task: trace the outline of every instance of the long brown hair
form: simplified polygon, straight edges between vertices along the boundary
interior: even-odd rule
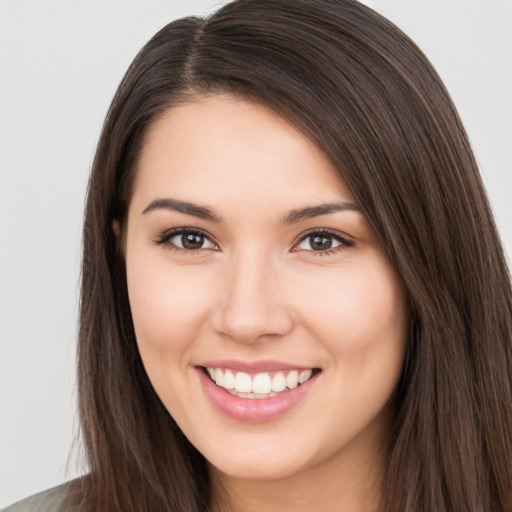
[[[84,479],[80,497],[84,511],[208,511],[211,495],[206,461],[185,438],[152,389],[139,357],[127,295],[124,261],[111,225],[115,219],[123,225],[138,157],[148,127],[162,112],[193,95],[223,92],[260,102],[290,121],[330,157],[375,230],[408,291],[411,308],[411,331],[403,374],[396,393],[396,413],[385,486],[385,509],[389,512],[503,512],[512,479],[512,297],[510,277],[484,189],[463,126],[440,79],[420,50],[391,23],[354,0],[236,0],[206,19],[186,18],[171,23],[158,32],[136,57],[118,89],[107,116],[92,169],[85,213],[78,370],[81,428],[91,474]]]

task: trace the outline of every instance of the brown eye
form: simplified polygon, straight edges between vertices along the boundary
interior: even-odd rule
[[[315,235],[310,238],[310,242],[311,249],[316,250],[324,250],[329,249],[333,246],[333,241],[332,236],[328,236],[323,234],[321,235]]]
[[[181,228],[166,232],[160,239],[155,242],[159,245],[164,245],[178,250],[191,251],[198,251],[206,249],[217,249],[217,247],[206,234],[201,231],[189,228]]]
[[[204,245],[205,236],[193,233],[186,233],[181,235],[181,247],[191,250],[200,249]]]
[[[318,231],[316,232],[312,232],[302,237],[299,243],[295,246],[295,250],[323,253],[332,250],[341,249],[349,247],[353,245],[352,242],[344,238],[339,234],[326,231]]]

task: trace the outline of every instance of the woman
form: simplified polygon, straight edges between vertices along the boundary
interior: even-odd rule
[[[92,172],[85,216],[79,357],[80,415],[91,474],[38,501],[51,510],[115,511],[202,510],[493,511],[506,511],[511,479],[511,379],[512,297],[510,279],[481,181],[463,127],[440,80],[420,51],[395,27],[370,10],[351,0],[235,0],[207,19],[187,18],[167,25],[141,50],[118,89],[105,123]]]

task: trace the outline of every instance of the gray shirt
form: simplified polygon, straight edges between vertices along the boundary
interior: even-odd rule
[[[74,512],[71,508],[64,506],[64,501],[69,483],[67,483],[36,494],[14,504],[6,508],[1,512]]]

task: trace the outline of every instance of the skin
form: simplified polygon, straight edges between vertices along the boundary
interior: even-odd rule
[[[408,329],[407,295],[367,219],[357,208],[352,195],[326,156],[288,122],[262,106],[224,95],[202,97],[171,108],[154,123],[147,135],[134,183],[128,215],[125,252],[130,303],[141,357],[155,390],[186,436],[209,461],[216,500],[215,510],[224,509],[220,502],[232,503],[235,511],[278,510],[377,511],[392,411],[392,397],[402,369]],[[227,417],[214,406],[203,390],[196,367],[203,361],[224,359],[243,361],[277,360],[322,370],[306,396],[287,413],[270,421],[250,424]],[[147,208],[157,199],[170,198],[207,207],[216,217],[215,221],[163,207]],[[166,243],[158,243],[169,230],[186,227],[206,233],[199,250],[178,248],[182,236],[167,237]],[[328,203],[350,204],[354,207],[283,223],[291,211]],[[324,235],[332,248],[319,251],[307,234],[327,229],[335,235]]]

